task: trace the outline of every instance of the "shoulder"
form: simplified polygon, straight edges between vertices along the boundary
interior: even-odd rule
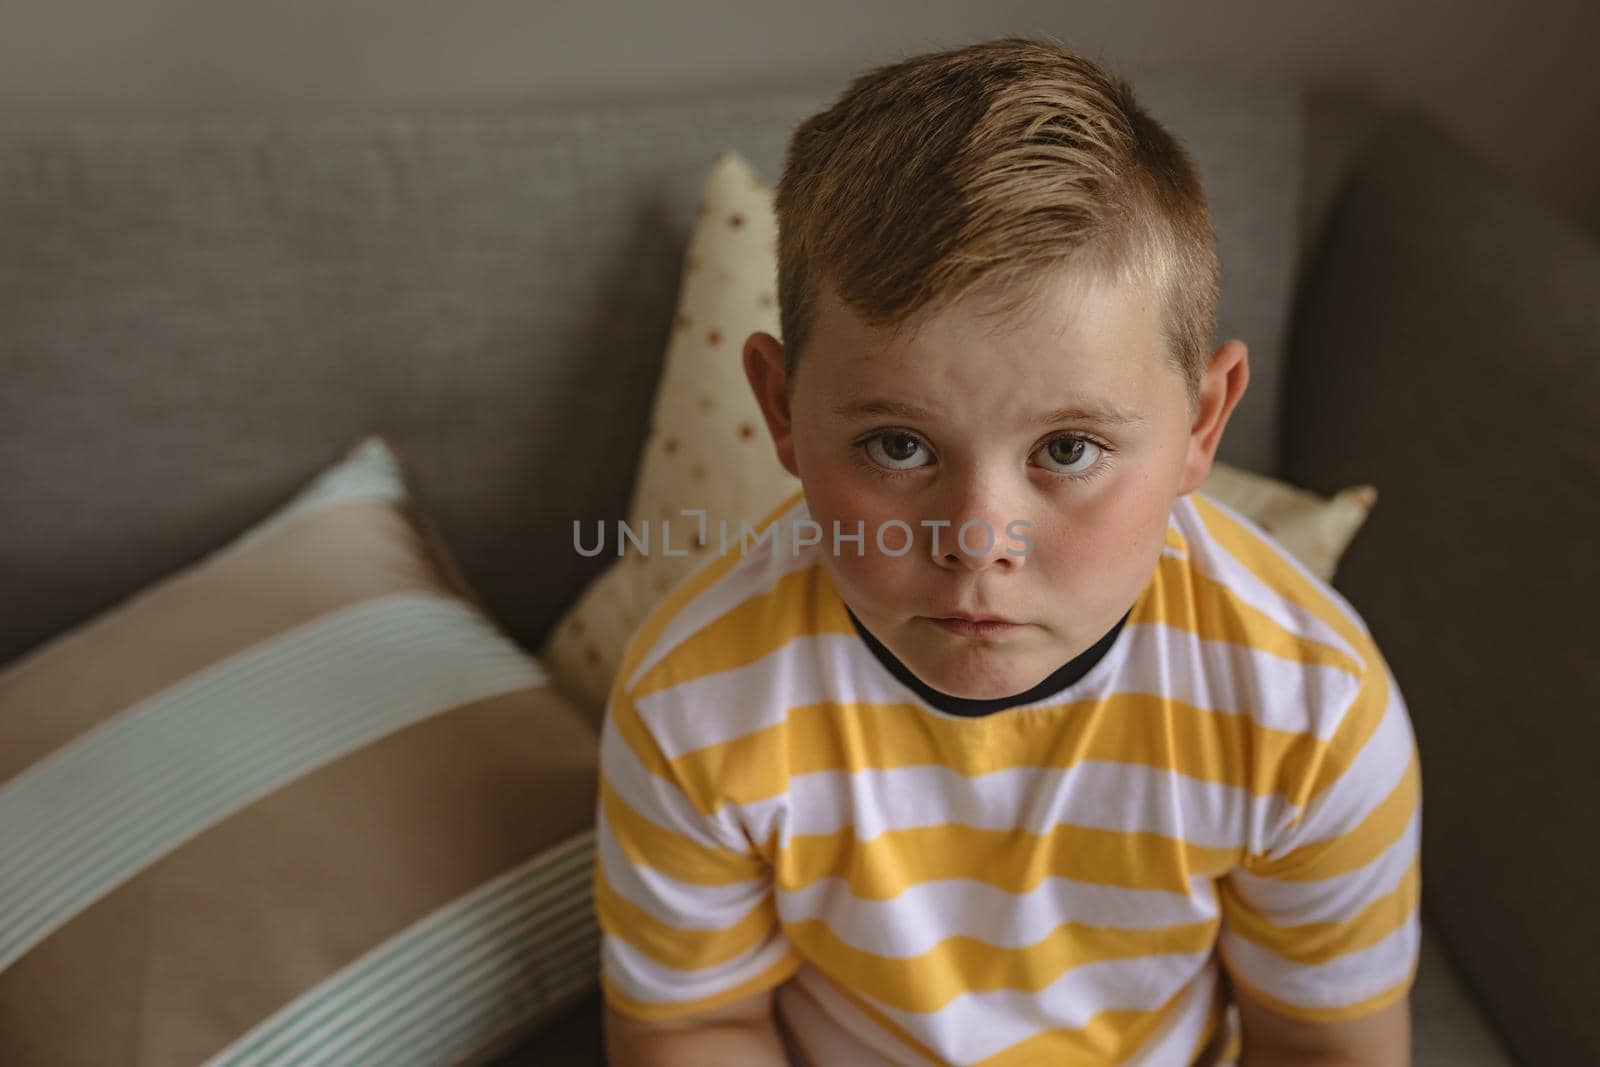
[[[1221,658],[1235,674],[1227,684],[1256,729],[1256,750],[1264,755],[1255,789],[1282,797],[1294,822],[1313,803],[1365,811],[1374,793],[1397,789],[1397,806],[1416,790],[1416,744],[1405,703],[1390,667],[1364,620],[1343,596],[1309,571],[1251,520],[1209,497],[1192,492],[1174,510],[1173,523],[1183,545],[1183,572],[1202,608],[1197,626],[1249,651]]]
[[[1336,589],[1308,570],[1254,521],[1200,491],[1179,498],[1173,510],[1169,543],[1178,545],[1181,562],[1176,566],[1196,607],[1195,633],[1247,648],[1250,654],[1230,657],[1228,663],[1256,675],[1264,695],[1283,699],[1286,687],[1294,688],[1296,700],[1279,704],[1299,710],[1301,721],[1274,724],[1327,738],[1358,702],[1363,690],[1378,687],[1388,678],[1388,667],[1364,619]]]
[[[710,685],[731,683],[737,674],[748,684],[757,672],[742,670],[770,658],[794,637],[833,623],[824,617],[828,587],[816,551],[789,535],[794,525],[808,518],[802,494],[797,491],[759,522],[747,524],[746,538],[730,528],[726,551],[719,551],[654,607],[629,640],[613,683],[611,704],[633,708],[688,702],[711,707],[698,691]]]
[[[1173,508],[1173,539],[1182,545],[1181,575],[1196,606],[1194,631],[1249,652],[1220,658],[1233,670],[1250,674],[1245,686],[1233,685],[1241,699],[1251,699],[1254,719],[1273,733],[1286,765],[1301,768],[1303,780],[1325,772],[1329,763],[1349,763],[1369,738],[1410,748],[1404,701],[1377,641],[1351,602],[1308,569],[1250,519],[1202,493],[1189,493]]]
[[[784,571],[802,561],[775,551],[783,529],[805,513],[803,499],[797,491],[757,522],[747,523],[743,539],[739,529],[729,528],[718,551],[653,606],[629,638],[618,669],[618,681],[632,687],[639,674],[668,655],[693,645],[690,639],[742,604],[764,596],[770,599]]]

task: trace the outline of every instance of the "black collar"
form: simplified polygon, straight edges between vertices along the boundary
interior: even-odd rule
[[[868,631],[846,605],[846,611],[855,628],[876,658],[900,681],[933,707],[950,714],[975,717],[1042,700],[1068,687],[1084,676],[1109,650],[1131,614],[1132,608],[1096,643],[1057,669],[1029,690],[1009,696],[986,699],[961,698],[933,689],[916,676]]]

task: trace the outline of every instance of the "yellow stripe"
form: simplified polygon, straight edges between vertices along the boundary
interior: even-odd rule
[[[830,875],[841,876],[852,894],[867,899],[888,900],[914,885],[939,879],[970,878],[1015,894],[1033,890],[1046,878],[1059,877],[1106,885],[1188,894],[1193,876],[1219,877],[1242,859],[1242,849],[1206,847],[1159,835],[1059,825],[1040,835],[1021,830],[993,830],[948,824],[884,832],[869,841],[859,841],[850,827],[832,833],[793,838],[773,866],[780,887],[797,890]]]
[[[602,968],[600,979],[604,999],[618,1012],[648,1021],[664,1021],[688,1017],[718,1009],[732,1002],[781,985],[798,971],[802,963],[800,957],[792,952],[760,974],[730,989],[694,1001],[663,1003],[638,1000],[626,994],[613,983],[608,973]]]
[[[769,590],[748,599],[694,633],[641,678],[633,692],[637,698],[712,674],[750,664],[797,637],[823,632],[842,632],[821,628],[830,625],[851,629],[847,615],[829,610],[829,603],[838,601],[820,563],[782,576]],[[828,613],[819,618],[818,610]]]
[[[625,651],[613,684],[620,686],[631,677],[673,620],[685,606],[724,577],[744,559],[742,550],[721,555],[703,566],[661,600],[636,630]],[[797,490],[760,520],[753,528],[758,535],[801,499],[804,490]]]
[[[1420,899],[1420,871],[1418,862],[1414,860],[1394,890],[1374,899],[1345,922],[1315,922],[1284,926],[1271,922],[1242,902],[1225,882],[1219,888],[1225,901],[1233,906],[1225,913],[1230,931],[1297,964],[1308,966],[1323,964],[1346,954],[1371,947],[1405,924],[1418,908]]]
[[[721,930],[699,928],[687,929],[666,924],[616,891],[597,864],[594,881],[594,898],[600,925],[605,932],[624,941],[662,965],[680,970],[695,970],[722,964],[756,948],[779,923],[774,900],[770,895],[735,925]]]

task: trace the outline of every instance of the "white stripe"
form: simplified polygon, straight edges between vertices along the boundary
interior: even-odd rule
[[[1224,923],[1217,943],[1229,967],[1247,984],[1291,1005],[1308,1009],[1335,1008],[1355,1004],[1389,990],[1404,979],[1419,949],[1420,921],[1416,912],[1386,937],[1375,944],[1316,965],[1297,964],[1232,932]]]
[[[829,702],[902,703],[909,691],[888,673],[865,670],[857,651],[871,656],[859,636],[852,632],[801,636],[744,666],[699,677],[636,699],[635,708],[668,758],[675,758],[698,749],[720,744],[784,723],[793,708]]]
[[[476,1004],[476,1014],[467,1014],[454,1025],[453,1055],[438,1054],[431,1062],[450,1062],[502,1031],[506,1016],[526,1018],[554,1010],[578,977],[584,987],[592,987],[598,968],[598,932],[592,917],[591,869],[594,840],[587,830],[494,878],[406,928],[321,981],[212,1057],[204,1067],[265,1067],[270,1064],[402,1062],[393,1055],[367,1059],[374,1048],[392,1044],[423,1022],[436,1044],[446,1024],[449,1004]]]
[[[1118,690],[1149,694],[1213,713],[1248,716],[1257,726],[1275,731],[1308,735],[1322,741],[1332,737],[1344,712],[1359,688],[1360,679],[1337,667],[1300,661],[1229,641],[1206,639],[1184,630],[1158,623],[1130,625],[1131,644]]]
[[[802,496],[794,506],[774,520],[771,538],[758,544],[752,544],[750,551],[723,576],[682,607],[642,659],[626,684],[630,689],[672,650],[693,634],[746,601],[769,591],[786,575],[820,564],[817,547],[804,548],[798,553],[792,551],[794,522],[806,517],[805,502]],[[736,542],[730,540],[730,551],[739,551]]]
[[[324,616],[251,647],[104,721],[0,787],[0,918],[0,970],[97,900],[203,831],[297,778],[413,723],[475,700],[546,682],[544,671],[470,607],[453,598],[408,593],[378,598]]]
[[[1096,884],[1062,877],[1047,877],[1031,891],[1015,894],[975,879],[949,879],[913,884],[890,900],[875,900],[851,895],[845,879],[829,876],[815,881],[801,889],[777,891],[777,911],[786,924],[821,921],[849,947],[886,959],[911,959],[933,950],[951,937],[962,937],[1003,949],[1027,949],[1059,934],[1058,928],[1067,923],[1157,931],[1168,926],[1208,922],[1219,914],[1213,882],[1195,875],[1192,895]]]

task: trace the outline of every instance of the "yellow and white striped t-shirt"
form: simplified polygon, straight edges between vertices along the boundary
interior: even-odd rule
[[[777,986],[778,1014],[813,1063],[1194,1065],[1230,1063],[1240,1046],[1230,980],[1284,1015],[1332,1021],[1370,1013],[1404,996],[1414,978],[1419,942],[1420,771],[1410,719],[1389,667],[1353,608],[1247,519],[1197,492],[1176,499],[1158,566],[1106,653],[1080,678],[1045,699],[974,717],[943,713],[895,677],[854,628],[815,547],[792,552],[786,525],[809,517],[798,493],[768,519],[776,536],[710,561],[670,595],[634,636],[612,692],[602,732],[595,891],[605,999],[619,1012],[657,1021],[692,1014]]]

